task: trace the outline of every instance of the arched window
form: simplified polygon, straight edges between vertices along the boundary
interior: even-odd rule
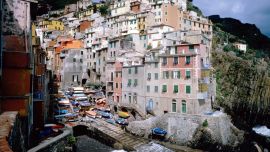
[[[176,100],[174,98],[172,101],[172,112],[176,112],[177,111],[177,107]]]
[[[186,101],[184,100],[182,100],[182,113],[186,113],[187,111]]]

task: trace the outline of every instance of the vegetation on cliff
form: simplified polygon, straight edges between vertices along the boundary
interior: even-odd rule
[[[269,58],[266,54],[261,53],[261,51],[252,49],[249,48],[245,54],[242,52],[232,47],[232,43],[237,37],[229,33],[223,31],[218,27],[214,25],[213,49],[212,58],[212,62],[215,69],[215,73],[217,82],[217,102],[219,106],[224,107],[226,111],[230,114],[235,122],[239,126],[243,128],[247,128],[257,124],[269,124],[270,108],[270,97]]]
[[[270,61],[269,57],[270,45],[270,39],[262,34],[258,28],[254,25],[248,24],[243,24],[238,20],[226,18],[221,20],[219,16],[210,16],[210,18],[214,24],[213,27],[212,60],[213,68],[214,66],[217,85],[217,105],[223,107],[227,113],[231,115],[235,125],[243,129],[249,129],[255,125],[261,124],[270,126]],[[247,52],[245,53],[235,48],[233,43],[240,42],[248,44]]]
[[[196,12],[199,16],[202,16],[204,14],[202,12],[197,6],[193,5],[192,1],[194,0],[188,0],[187,3],[187,9],[188,11],[192,11]]]
[[[263,61],[259,62],[255,62],[247,60],[237,57],[233,54],[224,52],[212,52],[212,62],[215,69],[215,73],[217,82],[217,101],[218,105],[224,107],[226,112],[233,116],[233,120],[242,128],[251,127],[257,124],[266,124],[270,125],[270,79],[267,68],[267,63]]]
[[[220,18],[220,16],[218,15],[213,15],[208,18],[213,22],[215,26],[219,28],[223,31],[233,35],[236,36],[232,40],[236,41],[240,39],[245,41],[251,49],[259,50],[262,51],[268,55],[270,55],[270,38],[269,38],[261,33],[261,31],[253,24],[243,23],[238,20],[231,18]]]

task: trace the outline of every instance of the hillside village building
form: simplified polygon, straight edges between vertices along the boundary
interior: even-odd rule
[[[212,68],[210,62],[211,56],[212,34],[212,24],[210,20],[199,15],[195,12],[187,10],[187,0],[174,0],[170,1],[164,0],[129,0],[113,1],[109,3],[92,3],[86,0],[81,0],[76,5],[76,10],[71,18],[66,12],[72,12],[74,6],[70,5],[65,8],[63,17],[60,17],[62,24],[55,24],[52,19],[40,21],[37,25],[45,33],[46,37],[42,43],[46,43],[45,48],[49,55],[47,62],[50,68],[57,77],[63,89],[76,85],[101,85],[106,93],[107,100],[116,105],[129,105],[140,109],[144,114],[151,113],[157,115],[170,112],[175,113],[200,114],[211,110],[211,104],[215,98],[215,83],[212,76]],[[97,8],[103,5],[108,5],[109,10],[107,15],[101,14]],[[45,31],[62,31],[54,34]],[[53,23],[53,28],[47,28],[52,25],[47,22]],[[72,6],[72,10],[67,8]]]

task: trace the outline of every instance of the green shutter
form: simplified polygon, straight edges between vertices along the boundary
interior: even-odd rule
[[[173,101],[172,104],[172,112],[176,112],[176,102]]]
[[[186,78],[189,78],[187,79],[191,78],[191,71],[187,70],[189,71],[186,71]]]
[[[186,86],[186,93],[189,94],[191,93],[191,86]]]
[[[190,64],[191,58],[190,56],[186,56],[186,64]]]
[[[174,93],[178,93],[178,85],[174,85]]]
[[[183,100],[182,103],[182,113],[186,113],[187,109],[186,111],[187,108],[186,105],[186,101]]]
[[[167,85],[163,85],[162,88],[162,92],[167,92]]]
[[[180,79],[180,75],[181,75],[179,70],[178,72],[177,70],[177,78]]]
[[[130,86],[132,82],[132,80],[130,79],[128,79],[128,86]]]

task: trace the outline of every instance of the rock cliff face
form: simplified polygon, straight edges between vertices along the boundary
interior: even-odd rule
[[[164,129],[168,132],[166,139],[175,143],[179,145],[189,146],[195,148],[199,148],[205,150],[215,150],[217,145],[221,146],[227,146],[233,149],[243,142],[243,132],[234,127],[231,122],[229,118],[225,113],[219,116],[193,115],[185,115],[169,113],[162,116],[158,117],[151,118],[143,121],[138,121],[130,122],[129,126],[125,129],[130,132],[136,135],[147,137],[151,134],[151,129],[157,127]],[[206,119],[208,123],[206,126],[202,125]],[[206,142],[208,146],[205,146]]]
[[[233,120],[235,124],[241,128],[246,129],[258,124],[263,124],[270,125],[270,79],[267,68],[267,63],[263,62],[255,62],[241,59],[229,53],[221,52],[214,51],[212,55],[212,62],[215,69],[216,78],[217,82],[217,100],[219,105],[225,108],[225,111],[231,115]]]

